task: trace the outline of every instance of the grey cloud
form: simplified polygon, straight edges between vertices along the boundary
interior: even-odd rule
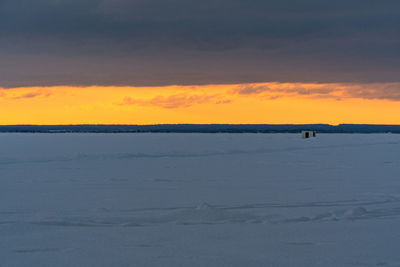
[[[18,99],[29,98],[33,98],[38,96],[41,94],[37,92],[29,92],[31,93],[27,93],[13,98]]]
[[[217,104],[226,104],[231,102],[228,100],[222,99],[215,95],[194,95],[178,94],[168,96],[157,96],[153,98],[149,99],[136,99],[129,97],[125,97],[120,105],[127,105],[150,106],[154,106],[169,109],[177,108],[188,107],[198,104],[208,103],[213,102]]]
[[[314,87],[311,89],[306,86],[308,85],[296,84],[288,84],[290,85],[282,84],[275,84],[275,86],[273,89],[271,86],[262,84],[261,85],[247,84],[238,86],[235,92],[242,95],[251,95],[265,93],[292,93],[302,95],[322,95],[329,94],[339,89],[335,88],[339,85],[326,84],[320,85],[316,88]]]
[[[282,84],[276,83],[271,85],[265,84],[249,84],[237,86],[237,88],[231,92],[235,94],[259,97],[270,99],[275,99],[288,96],[299,95],[315,98],[331,98],[335,99],[350,98],[376,99],[396,101],[400,101],[400,83],[361,83],[323,84]]]
[[[241,85],[243,86],[239,86],[237,90],[238,93],[244,95],[248,95],[257,94],[269,91],[271,90],[269,86],[265,85]]]
[[[0,87],[11,87],[37,85],[154,85],[283,81],[353,82],[357,81],[366,82],[397,81],[400,68],[400,2],[396,0],[377,1],[373,0],[303,0],[207,0],[201,1],[171,0],[0,0]]]
[[[368,99],[382,99],[389,100],[400,101],[400,83],[390,83],[386,84],[368,84],[360,86],[350,89],[346,91],[346,95],[352,97]]]
[[[49,92],[33,91],[35,92],[31,92],[25,93],[17,96],[11,97],[14,99],[24,99],[35,98],[40,96],[45,97],[51,96],[51,93]]]
[[[0,87],[0,97],[3,98],[16,99],[14,100],[23,99],[27,99],[39,97],[48,97],[52,95],[52,92],[48,90],[35,90],[22,93],[18,93],[12,90],[2,89]]]

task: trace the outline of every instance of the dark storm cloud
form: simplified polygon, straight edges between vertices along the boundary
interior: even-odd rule
[[[340,82],[344,81],[373,82],[397,81],[400,68],[400,2],[396,0],[377,1],[367,0],[301,0],[207,0],[201,1],[173,0],[0,0],[0,86],[11,87],[30,85],[150,85],[290,81]]]

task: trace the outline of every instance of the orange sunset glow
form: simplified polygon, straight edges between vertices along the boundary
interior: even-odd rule
[[[258,83],[250,84],[149,87],[104,87],[100,86],[84,87],[61,86],[47,87],[25,87],[9,89],[0,89],[0,125],[13,124],[118,124],[209,123],[256,124],[307,123],[327,123],[331,124],[348,123],[383,124],[400,124],[398,113],[400,105],[397,89],[400,85],[396,83],[359,84],[283,83]]]

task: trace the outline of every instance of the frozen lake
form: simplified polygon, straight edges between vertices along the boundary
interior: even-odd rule
[[[319,134],[316,138],[304,140],[297,134],[0,134],[0,266],[41,266],[290,266],[400,266],[400,135],[384,134]]]

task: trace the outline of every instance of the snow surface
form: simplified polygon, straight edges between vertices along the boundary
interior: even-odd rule
[[[304,140],[297,134],[0,134],[0,266],[216,266],[400,266],[400,135],[384,134],[318,134],[317,138]]]

